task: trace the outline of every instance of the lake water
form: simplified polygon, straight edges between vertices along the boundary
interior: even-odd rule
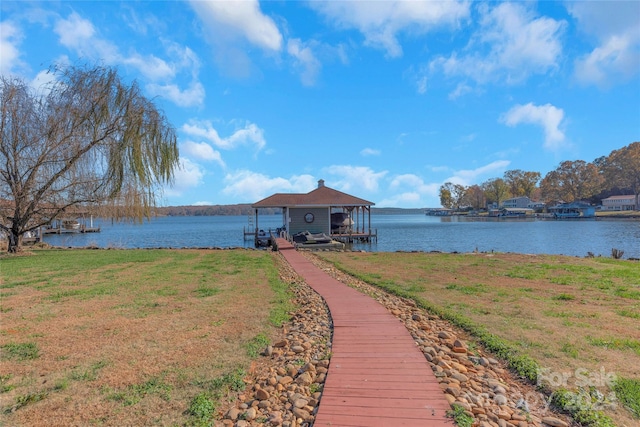
[[[538,254],[560,254],[584,257],[589,253],[610,257],[612,248],[624,250],[624,258],[640,258],[640,221],[634,220],[511,220],[489,221],[457,220],[451,217],[438,217],[422,215],[392,215],[372,214],[372,227],[378,231],[378,243],[354,243],[353,249],[386,252],[400,251],[487,252],[508,252]],[[253,247],[253,241],[243,239],[243,227],[248,228],[247,216],[210,216],[202,217],[189,216],[185,217],[161,217],[142,224],[114,223],[107,221],[94,220],[94,225],[101,226],[101,233],[45,235],[43,241],[56,246],[84,247],[92,245],[103,248],[212,247]],[[259,224],[261,229],[274,229],[281,226],[281,215],[260,215]]]

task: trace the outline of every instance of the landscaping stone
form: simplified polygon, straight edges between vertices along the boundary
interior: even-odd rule
[[[266,390],[262,389],[258,389],[255,394],[256,399],[263,401],[269,399],[270,395],[269,394]]]
[[[474,420],[473,427],[568,427],[571,421],[564,416],[550,411],[543,396],[533,386],[520,381],[506,369],[503,364],[476,344],[469,346],[466,334],[434,315],[420,310],[413,301],[393,296],[342,273],[331,266],[325,265],[315,256],[306,254],[310,260],[338,280],[373,297],[404,323],[430,365],[450,405],[460,405]],[[318,407],[322,402],[322,389],[330,369],[332,322],[322,298],[304,283],[287,264],[283,263],[280,279],[291,284],[297,309],[291,316],[292,321],[283,327],[282,336],[276,338],[263,352],[251,377],[245,378],[248,383],[247,390],[230,397],[221,409],[224,420],[214,425],[254,427],[262,426],[285,427],[311,427]]]
[[[547,416],[549,417],[543,417],[542,420],[543,423],[553,427],[567,427],[568,423],[564,421],[557,418],[551,417]]]

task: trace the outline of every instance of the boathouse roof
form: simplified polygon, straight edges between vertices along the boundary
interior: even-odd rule
[[[557,205],[550,207],[550,209],[575,208],[590,208],[593,206],[589,203],[584,201],[574,201],[572,202],[562,203],[558,203]]]
[[[375,205],[374,203],[345,193],[331,188],[324,185],[324,180],[320,180],[317,188],[308,193],[277,193],[272,195],[253,204],[252,208],[276,208],[285,207],[308,206],[370,206]]]

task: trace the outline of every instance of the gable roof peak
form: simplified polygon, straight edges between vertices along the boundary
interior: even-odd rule
[[[371,206],[375,203],[356,197],[352,196],[324,185],[324,180],[319,180],[317,188],[306,194],[294,193],[287,194],[285,193],[277,193],[253,204],[252,207],[284,207],[307,206]]]

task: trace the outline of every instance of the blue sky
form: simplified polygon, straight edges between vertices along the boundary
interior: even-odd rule
[[[0,72],[21,77],[37,86],[50,78],[45,72],[52,63],[98,63],[117,67],[126,80],[135,80],[166,114],[178,134],[181,162],[174,186],[165,190],[162,205],[252,203],[277,192],[309,192],[323,178],[328,186],[374,202],[379,207],[439,207],[438,189],[446,181],[467,185],[478,184],[514,168],[546,174],[565,160],[592,160],[640,139],[640,1],[522,2],[428,1],[153,1],[37,1],[3,1],[0,7]]]

